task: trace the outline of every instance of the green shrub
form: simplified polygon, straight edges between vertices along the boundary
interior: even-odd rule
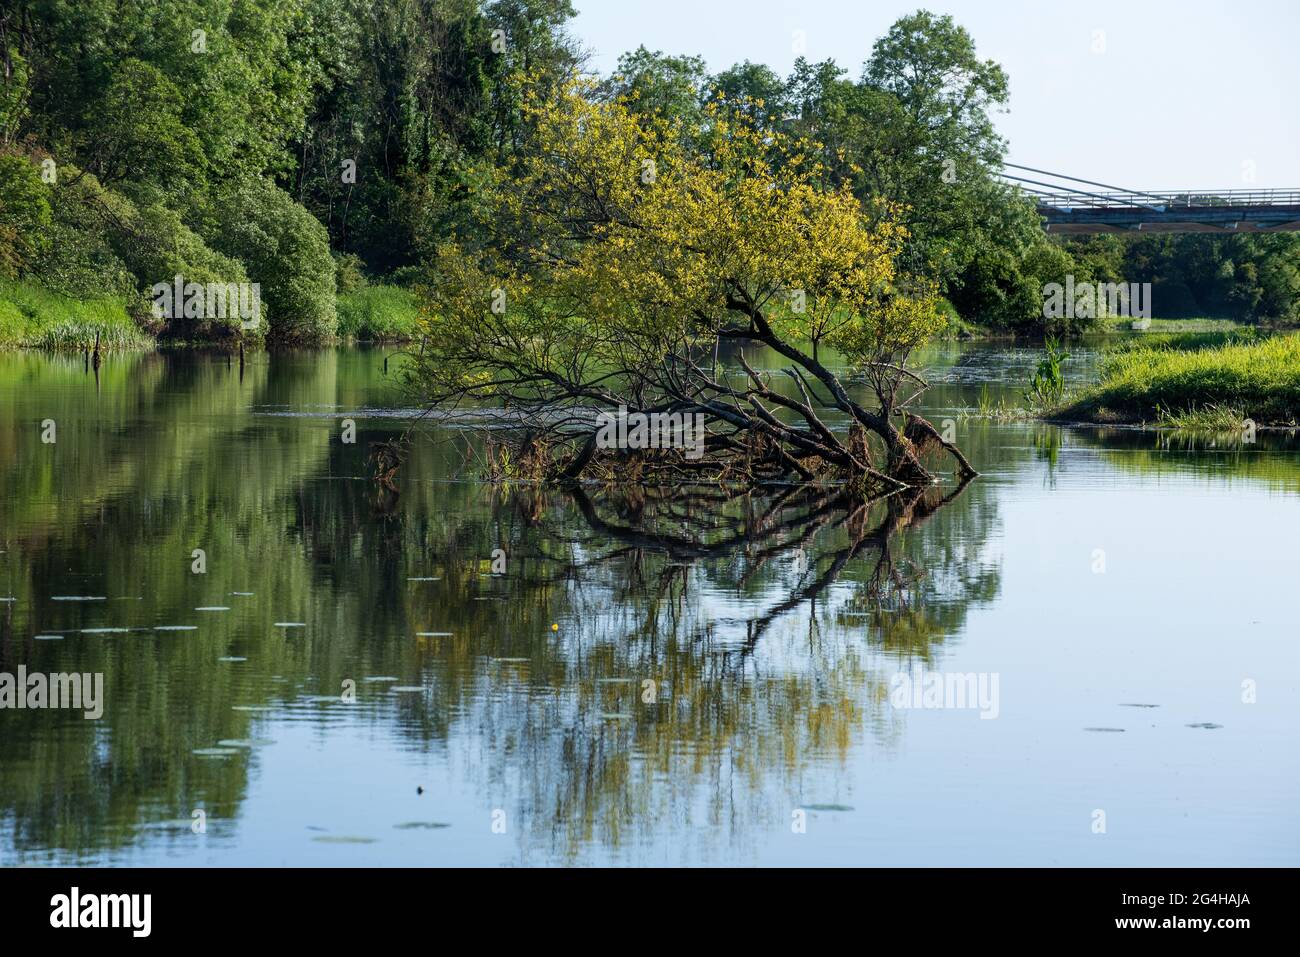
[[[337,324],[335,301],[335,268],[325,227],[285,192],[264,181],[252,181],[222,193],[203,215],[202,234],[210,246],[242,262],[251,281],[260,285],[262,300],[269,308],[270,320],[267,335],[281,341],[318,341],[335,335]]]
[[[113,231],[112,242],[116,251],[137,279],[151,307],[152,297],[151,288],[156,284],[172,285],[179,274],[185,283],[245,284],[249,279],[241,263],[209,248],[200,237],[183,224],[178,214],[160,205],[154,205],[137,211],[124,222],[124,228]],[[227,307],[225,316],[186,317],[178,313],[161,320],[154,316],[144,321],[158,323],[161,332],[170,338],[193,339],[215,339],[232,337],[240,334],[242,322],[237,310]],[[264,328],[269,317],[265,308],[261,311],[259,328]]]
[[[334,253],[336,294],[340,297],[364,287],[369,283],[364,271],[364,264],[359,256],[349,253]]]
[[[47,244],[51,215],[48,186],[42,182],[37,168],[27,157],[15,154],[0,155],[0,278],[15,278],[26,270],[40,250]]]
[[[170,338],[195,339],[221,338],[243,333],[237,311],[222,318],[174,316],[163,320],[151,315],[152,287],[158,283],[172,284],[177,274],[187,282],[243,283],[249,281],[241,263],[209,248],[177,215],[152,197],[142,206],[103,185],[93,176],[66,165],[60,171],[60,183],[53,191],[51,240],[33,275],[53,291],[75,299],[119,298],[142,325]]]

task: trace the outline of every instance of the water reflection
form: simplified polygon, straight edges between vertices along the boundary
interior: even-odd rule
[[[1106,637],[1072,631],[1121,598],[1076,600],[1098,584],[1087,572],[1092,501],[1059,511],[1098,484],[1140,490],[1145,482],[1203,484],[1253,508],[1254,494],[1297,491],[1295,449],[1261,433],[1258,450],[1184,447],[1166,437],[963,419],[961,442],[985,478],[863,504],[829,488],[738,494],[706,486],[677,491],[494,489],[466,474],[463,453],[437,428],[415,432],[394,493],[370,480],[375,445],[403,438],[408,421],[368,411],[401,406],[376,353],[250,356],[243,372],[201,355],[111,357],[95,385],[78,358],[0,355],[0,599],[0,670],[103,672],[106,703],[102,721],[51,711],[0,711],[0,861],[338,863],[741,862],[775,849],[810,864],[962,820],[962,805],[934,803],[955,790],[953,773],[979,774],[983,795],[1011,780],[1044,808],[1070,808],[1051,789],[1081,761],[1071,734],[1119,719],[1070,709],[1096,706],[1086,685],[1053,685],[1055,642],[1090,642],[1107,659]],[[934,725],[930,715],[899,716],[886,702],[890,677],[902,667],[1001,669],[1010,702],[997,722]],[[935,386],[926,415],[967,406],[987,376],[968,372]],[[1042,693],[1069,723],[1029,775],[1022,765],[1051,718],[1020,703]],[[1006,852],[978,837],[1004,819],[1025,827],[1026,809],[1014,804],[964,831],[990,860]],[[1242,569],[1264,588],[1249,614],[1269,627],[1272,563]],[[821,831],[787,848],[792,810],[822,815]],[[944,346],[931,357],[935,367],[997,365]],[[1243,720],[1201,710],[1171,725],[1214,719],[1224,743]],[[1233,667],[1286,672],[1285,650]],[[1134,672],[1133,638],[1116,629],[1127,674]],[[1161,527],[1174,563],[1186,529]],[[358,443],[340,441],[342,417],[357,419]],[[1119,564],[1127,542],[1114,530],[1104,543]],[[1141,594],[1124,594],[1129,616],[1148,613]],[[41,443],[40,422],[57,420],[58,443]],[[1134,497],[1132,514],[1149,519],[1159,508]],[[1231,568],[1218,574],[1229,594],[1243,591]],[[1183,630],[1210,619],[1188,605]],[[1268,503],[1275,528],[1296,519]],[[1183,588],[1189,570],[1172,564],[1169,578]],[[492,833],[493,811],[503,812],[507,834]],[[1168,656],[1152,653],[1151,667],[1169,673]],[[1050,631],[1034,619],[1054,607]],[[190,828],[201,807],[208,832]]]

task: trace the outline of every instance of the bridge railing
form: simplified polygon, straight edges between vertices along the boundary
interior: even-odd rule
[[[1030,191],[1039,206],[1063,210],[1078,209],[1101,209],[1166,208],[1172,211],[1181,208],[1234,207],[1300,206],[1300,190],[1282,189],[1240,190],[1171,191],[1080,193],[1067,191],[1055,192]]]

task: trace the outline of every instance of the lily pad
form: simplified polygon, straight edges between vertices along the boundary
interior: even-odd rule
[[[412,821],[394,825],[395,829],[405,830],[438,829],[443,829],[451,827],[451,824],[442,822],[434,822]]]
[[[327,844],[368,844],[377,842],[375,838],[359,836],[341,835],[322,835],[312,839],[314,842]]]
[[[1090,732],[1123,732],[1127,729],[1108,727],[1087,727],[1082,730]]]
[[[847,812],[855,810],[853,806],[838,804],[804,804],[799,807],[806,810],[836,812]]]
[[[1199,723],[1188,724],[1186,727],[1200,729],[1219,729],[1223,727],[1222,725],[1211,722],[1203,722]]]
[[[231,747],[213,747],[211,748],[205,748],[195,749],[190,752],[196,756],[205,757],[224,757],[236,755],[241,753],[240,749]]]

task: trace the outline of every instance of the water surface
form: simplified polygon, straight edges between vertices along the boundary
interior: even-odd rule
[[[960,491],[949,480],[919,500],[848,508],[835,495],[585,494],[483,485],[462,429],[420,422],[395,496],[368,480],[371,444],[400,436],[413,422],[377,350],[253,355],[243,371],[223,357],[177,354],[110,357],[95,380],[78,357],[0,354],[0,600],[0,671],[103,672],[105,712],[97,722],[70,711],[0,711],[0,864],[478,864],[1211,865],[1300,863],[1299,648],[1294,620],[1300,532],[1300,457],[1293,439],[1263,432],[1254,445],[1133,430],[1070,429],[968,416],[982,395],[1012,399],[1038,358],[1033,349],[945,344],[927,354],[926,414],[951,425],[982,476]],[[997,677],[996,718],[972,708],[900,708],[890,698],[900,672]],[[1078,382],[1094,358],[1084,351],[1068,366]],[[356,443],[342,442],[344,419],[356,421]],[[55,420],[57,441],[42,442],[44,420]],[[506,553],[506,573],[492,573],[495,549]]]

